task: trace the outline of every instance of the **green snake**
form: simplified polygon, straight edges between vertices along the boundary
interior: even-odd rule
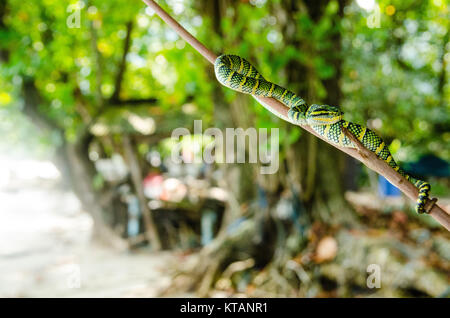
[[[424,181],[416,179],[405,172],[397,165],[384,141],[371,130],[358,124],[346,121],[343,119],[343,114],[338,107],[314,104],[309,107],[305,101],[294,93],[282,87],[267,80],[246,60],[236,55],[221,55],[215,61],[214,65],[216,77],[221,84],[236,91],[253,95],[274,98],[288,107],[289,107],[288,116],[291,121],[296,124],[308,125],[320,135],[330,142],[339,146],[356,148],[350,139],[344,134],[343,126],[352,134],[368,149],[376,154],[376,156],[386,162],[392,168],[397,171],[416,187],[419,191],[416,207],[417,213],[425,213],[425,205],[429,199],[429,193],[431,188],[430,184]]]

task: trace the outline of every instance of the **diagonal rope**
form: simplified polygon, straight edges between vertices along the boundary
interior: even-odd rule
[[[306,125],[297,125],[328,143],[334,147],[360,161],[368,168],[377,172],[388,180],[408,197],[415,201],[419,193],[417,188],[396,171],[390,167],[387,163],[380,159],[375,154],[364,147],[361,142],[345,129],[346,136],[357,146],[357,149],[337,146],[331,143],[319,135],[310,127]],[[193,36],[166,12],[153,0],[141,0],[146,4],[181,37],[186,41],[204,57],[213,65],[217,56]],[[253,96],[263,107],[278,117],[293,124],[287,115],[288,107],[272,98]],[[429,215],[449,231],[450,231],[450,214],[436,203],[437,199],[428,200],[425,208]]]

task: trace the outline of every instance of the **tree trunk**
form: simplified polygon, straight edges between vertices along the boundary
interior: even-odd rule
[[[104,218],[108,213],[107,204],[102,204],[102,194],[94,189],[92,181],[96,173],[94,164],[90,161],[88,153],[89,143],[93,137],[87,131],[79,136],[78,140],[74,143],[67,142],[63,137],[64,133],[62,128],[44,114],[38,110],[38,106],[41,102],[41,98],[32,78],[25,78],[22,91],[24,102],[23,112],[38,129],[44,134],[55,133],[60,136],[60,145],[57,150],[53,161],[60,171],[65,183],[70,186],[80,201],[84,210],[92,216],[94,224],[93,238],[98,241],[111,246],[121,249],[126,247],[126,243],[105,224]]]
[[[150,209],[147,203],[147,200],[144,194],[142,175],[142,170],[139,164],[139,161],[129,136],[125,133],[122,138],[123,138],[123,144],[125,156],[130,170],[132,182],[136,192],[139,202],[143,217],[145,229],[145,234],[152,247],[152,249],[156,251],[161,249],[161,243],[153,217]]]
[[[92,181],[95,174],[95,167],[88,157],[88,153],[87,144],[83,142],[79,142],[74,144],[69,143],[65,143],[65,157],[63,163],[69,172],[71,179],[72,188],[81,202],[83,207],[92,217],[94,222],[93,235],[94,240],[121,250],[128,248],[126,242],[109,227],[105,222],[106,215],[112,212],[106,207],[109,205],[102,202],[103,197],[100,192],[94,189]]]
[[[246,163],[242,164],[236,163],[231,164],[223,164],[220,168],[224,176],[222,187],[228,189],[230,199],[228,204],[224,213],[224,219],[222,223],[220,233],[224,231],[231,221],[237,218],[241,215],[240,205],[243,201],[247,201],[254,196],[254,184],[250,181],[254,179],[254,170]],[[214,112],[214,122],[215,126],[223,131],[225,138],[225,128],[232,128],[241,127],[245,129],[252,125],[245,114],[249,105],[248,100],[246,96],[240,96],[233,101],[231,105],[225,101],[225,97],[220,85],[216,85],[213,90]],[[199,9],[205,16],[211,19],[212,24],[212,28],[217,38],[223,38],[223,33],[221,27],[221,19],[224,14],[224,10],[228,1],[224,0],[212,0],[205,3]],[[208,65],[208,72],[212,81],[216,81],[215,75],[212,69]]]
[[[342,177],[345,166],[345,155],[338,151],[333,147],[311,135],[303,135],[297,142],[288,149],[288,169],[293,171],[295,175],[294,182],[297,182],[296,188],[302,189],[300,197],[310,212],[312,221],[318,220],[328,224],[334,224],[352,222],[354,218],[353,212],[344,198],[344,189]],[[322,39],[331,43],[330,48],[325,51],[317,52],[314,45],[305,41],[299,41],[297,34],[297,25],[296,15],[300,13],[307,14],[315,24],[323,17],[324,11],[329,1],[308,1],[300,2],[292,0],[284,0],[279,8],[278,15],[283,16],[279,20],[285,22],[282,26],[284,38],[286,46],[293,45],[300,51],[305,52],[309,57],[319,56],[323,58],[327,58],[325,62],[334,68],[334,75],[330,78],[321,80],[323,85],[326,89],[326,95],[323,99],[323,103],[339,106],[342,93],[339,84],[342,60],[340,55],[341,47],[341,37],[339,32],[331,32],[328,39]],[[320,80],[314,67],[301,64],[296,60],[291,60],[286,69],[289,86],[303,96],[309,105],[320,102],[315,82]],[[338,26],[343,15],[343,10],[346,0],[338,0],[339,7],[338,12],[333,21]],[[308,163],[299,168],[299,163]],[[298,129],[296,126],[289,129]]]

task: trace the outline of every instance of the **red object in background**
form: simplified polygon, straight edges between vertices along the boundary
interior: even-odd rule
[[[147,198],[152,199],[156,199],[164,201],[168,201],[179,202],[186,196],[187,192],[187,188],[185,184],[181,181],[175,178],[169,178],[165,179],[162,174],[156,173],[150,173],[143,181],[144,193]]]
[[[159,199],[163,191],[163,185],[164,179],[162,175],[158,173],[153,172],[148,174],[143,181],[144,193],[146,197],[153,199]]]

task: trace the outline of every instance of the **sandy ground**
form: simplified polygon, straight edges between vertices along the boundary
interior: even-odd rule
[[[90,240],[92,222],[89,216],[81,210],[79,203],[72,193],[33,180],[31,183],[5,187],[0,187],[0,297],[154,297],[171,282],[169,276],[165,269],[168,263],[175,261],[170,253],[153,254],[148,251],[132,252],[119,252],[92,244]]]

